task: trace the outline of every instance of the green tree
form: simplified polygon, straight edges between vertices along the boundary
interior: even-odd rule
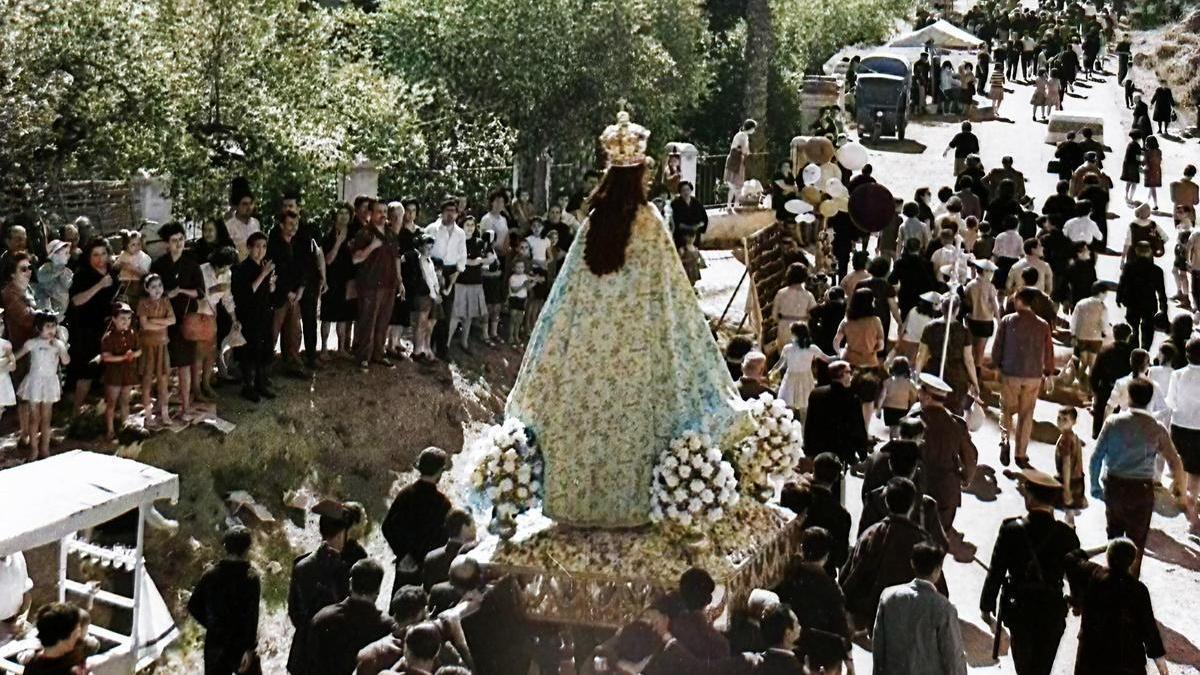
[[[696,105],[708,82],[707,27],[703,11],[696,0],[548,0],[536,4],[503,0],[385,0],[376,15],[383,38],[375,44],[381,59],[406,80],[427,82],[454,100],[469,117],[490,115],[515,132],[516,149],[527,166],[546,148],[559,159],[594,159],[594,137],[603,126],[612,122],[620,99],[626,100],[636,120],[651,129],[658,144],[670,140],[682,112]]]
[[[414,109],[428,93],[376,68],[361,32],[362,13],[355,9],[323,10],[290,0],[263,0],[259,2],[167,0],[149,4],[135,0],[0,0],[6,20],[0,29],[0,131],[0,168],[9,184],[48,185],[70,178],[127,178],[139,170],[173,175],[179,215],[198,218],[223,207],[230,177],[244,174],[265,197],[275,197],[285,185],[303,189],[313,210],[332,202],[337,174],[361,155],[383,162],[397,161],[425,147]]]

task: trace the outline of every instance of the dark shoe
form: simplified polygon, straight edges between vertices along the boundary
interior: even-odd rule
[[[1001,448],[1000,455],[1000,461],[1003,466],[1010,466],[1010,450],[1007,444],[1003,444]]]
[[[269,399],[274,399],[278,396],[265,385],[261,385],[256,388],[256,392],[264,398]]]
[[[1033,468],[1027,457],[1018,457],[1014,460],[1017,466],[1023,469]]]
[[[242,387],[241,396],[246,400],[255,403],[257,403],[261,401],[259,394],[254,388],[248,386]]]

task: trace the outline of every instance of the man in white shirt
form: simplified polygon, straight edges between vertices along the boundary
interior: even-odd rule
[[[921,251],[925,250],[928,246],[932,236],[928,225],[918,218],[919,206],[914,202],[906,202],[901,209],[905,219],[899,229],[897,240],[897,250],[903,251],[905,243],[910,239],[918,239],[921,243]]]
[[[255,205],[255,198],[248,190],[232,195],[231,204],[234,210],[232,215],[225,223],[227,231],[238,253],[238,261],[245,260],[248,255],[247,240],[250,235],[261,230],[258,220],[252,216]]]
[[[451,273],[455,270],[460,272],[465,270],[467,254],[465,233],[461,227],[457,225],[458,203],[456,199],[447,199],[442,204],[440,218],[425,228],[425,234],[433,239],[432,258],[440,263],[442,269],[452,268]]]
[[[1187,366],[1171,373],[1166,402],[1171,411],[1170,434],[1180,456],[1187,479],[1185,487],[1184,502],[1192,506],[1192,512],[1194,517],[1197,500],[1200,495],[1200,338],[1191,338],[1186,344]]]
[[[1112,331],[1105,302],[1108,290],[1105,282],[1097,281],[1092,284],[1092,294],[1075,305],[1070,318],[1070,329],[1075,345],[1075,354],[1078,360],[1079,380],[1087,391],[1087,378],[1099,352],[1106,338],[1111,337]]]
[[[1076,210],[1077,215],[1064,223],[1063,232],[1072,242],[1085,244],[1091,246],[1093,242],[1102,240],[1103,234],[1099,227],[1091,217],[1091,206],[1089,202],[1077,203]]]
[[[956,235],[953,229],[942,229],[939,234],[941,247],[932,254],[931,263],[937,277],[943,282],[948,281],[948,275],[943,272],[943,268],[951,266],[959,259],[960,249],[956,242]]]
[[[489,195],[489,204],[490,210],[480,220],[480,231],[490,231],[494,233],[494,246],[498,255],[503,256],[507,255],[509,248],[509,225],[503,212],[506,204],[506,195],[501,191],[497,191]],[[434,258],[438,257],[435,252]]]
[[[1141,348],[1133,350],[1130,357],[1131,374],[1120,378],[1116,382],[1106,408],[1107,415],[1110,416],[1120,410],[1128,410],[1132,408],[1129,393],[1129,386],[1135,379],[1143,379],[1149,381],[1153,387],[1153,396],[1144,410],[1166,428],[1171,416],[1171,410],[1166,399],[1167,393],[1149,377],[1151,358],[1149,352]]]

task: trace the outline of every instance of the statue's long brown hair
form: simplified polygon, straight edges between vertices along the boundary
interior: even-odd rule
[[[608,169],[591,198],[591,211],[584,253],[585,261],[592,272],[600,276],[618,271],[624,266],[626,249],[638,209],[647,202],[645,182],[645,165],[640,164],[633,166],[615,166]]]

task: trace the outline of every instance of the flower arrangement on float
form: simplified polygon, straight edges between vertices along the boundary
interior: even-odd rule
[[[655,523],[688,531],[698,530],[706,523],[714,523],[724,518],[727,510],[738,502],[737,477],[733,466],[709,436],[690,430],[682,436],[673,440],[660,454],[654,467],[651,500],[651,520]]]
[[[738,443],[733,454],[738,474],[739,487],[744,494],[752,495],[764,503],[775,495],[771,480],[784,477],[791,473],[803,457],[801,425],[796,421],[792,412],[783,401],[766,392],[749,402],[748,410],[756,429]]]
[[[486,498],[493,508],[491,529],[507,539],[515,530],[515,519],[517,515],[537,506],[542,498],[543,459],[532,434],[518,419],[508,418],[503,424],[490,427],[479,442],[483,445],[480,459],[473,472],[472,483],[475,490]]]

